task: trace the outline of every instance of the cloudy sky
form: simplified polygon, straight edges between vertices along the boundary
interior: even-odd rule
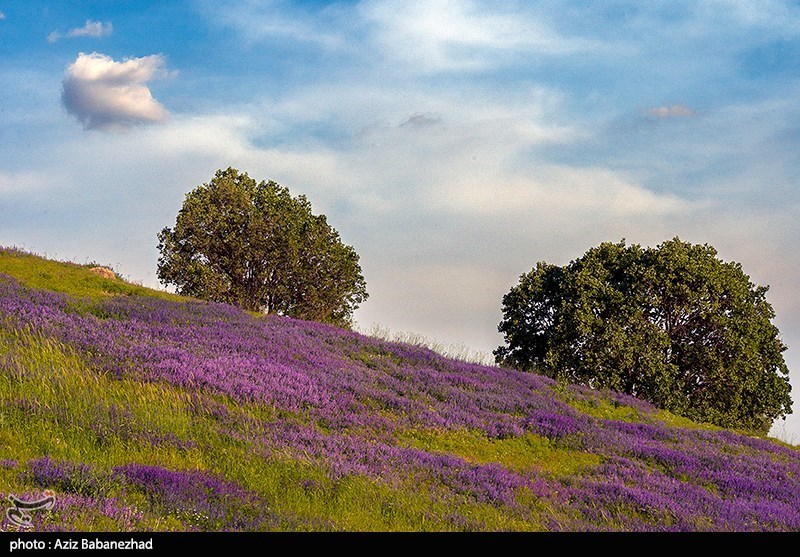
[[[487,352],[498,346],[501,297],[539,260],[563,265],[604,240],[655,245],[673,237],[716,246],[722,259],[739,261],[755,283],[766,285],[786,345],[797,411],[773,431],[800,443],[800,222],[800,5],[795,1],[708,0],[492,2],[446,0],[406,1],[86,1],[0,0],[0,241],[58,259],[109,264],[128,279],[156,287],[157,231],[172,224],[185,194],[230,165],[259,180],[271,179],[308,198],[360,255],[370,297],[354,315],[362,330],[377,325]]]

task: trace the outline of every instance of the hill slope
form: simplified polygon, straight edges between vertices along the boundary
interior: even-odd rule
[[[49,261],[8,249],[0,251],[0,498],[34,499],[50,488],[57,499],[52,510],[30,512],[36,530],[569,530],[643,530],[800,531],[800,451],[777,441],[694,424],[629,397],[558,385],[546,377],[447,359],[423,348],[383,341],[333,327],[275,316],[257,317],[229,306],[188,300],[89,274],[86,267]],[[0,530],[17,529],[6,519]]]

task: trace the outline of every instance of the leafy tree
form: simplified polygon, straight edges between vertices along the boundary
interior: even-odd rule
[[[293,198],[288,189],[272,181],[257,182],[246,174],[230,168],[218,170],[213,179],[188,193],[178,214],[174,228],[165,228],[158,234],[160,255],[157,273],[163,284],[174,284],[180,294],[237,305],[248,310],[271,313],[347,326],[352,325],[352,312],[368,297],[356,250],[342,242],[337,231],[328,224],[325,215],[313,215],[310,202],[302,195]]]
[[[767,433],[773,421],[792,412],[788,369],[781,354],[787,349],[771,321],[776,315],[765,297],[769,287],[754,285],[738,263],[720,261],[714,248],[708,245],[693,245],[676,238],[653,248],[617,243],[604,243],[563,267],[540,262],[503,297],[503,318],[497,329],[504,335],[505,344],[494,351],[497,363],[526,370],[534,369],[559,380],[619,391],[651,401],[654,405],[699,421]]]

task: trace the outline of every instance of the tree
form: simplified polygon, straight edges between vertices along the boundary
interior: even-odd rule
[[[714,248],[708,245],[694,245],[675,238],[652,249],[621,243],[604,243],[563,267],[540,262],[503,297],[503,318],[497,329],[504,335],[505,344],[494,351],[497,363],[525,370],[536,370],[556,379],[601,388],[608,388],[650,401],[657,406],[698,421],[767,433],[774,420],[791,413],[789,373],[782,354],[786,349],[772,320],[776,314],[766,299],[768,287],[754,285],[738,263],[720,261]]]
[[[165,227],[158,235],[160,256],[157,273],[162,283],[175,285],[178,293],[208,300],[233,304],[252,311],[271,313],[346,326],[352,325],[352,312],[368,297],[356,250],[342,242],[337,231],[328,224],[325,215],[313,215],[310,202],[302,195],[293,198],[288,189],[272,181],[257,182],[246,174],[230,168],[218,170],[213,179],[188,193],[178,214],[174,228]]]

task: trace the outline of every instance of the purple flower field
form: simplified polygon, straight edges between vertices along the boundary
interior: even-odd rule
[[[176,395],[189,426],[159,425],[134,406],[99,399],[97,423],[75,423],[76,417],[49,418],[22,392],[8,394],[0,410],[35,416],[91,442],[79,453],[49,449],[46,440],[27,453],[0,454],[0,496],[18,488],[30,493],[53,488],[62,504],[61,512],[37,523],[39,528],[186,529],[215,530],[331,529],[621,531],[800,531],[800,451],[781,442],[680,421],[635,398],[560,385],[542,376],[448,359],[424,348],[379,340],[331,326],[274,316],[256,317],[230,306],[192,301],[178,302],[138,296],[116,296],[90,300],[24,287],[8,275],[0,275],[0,331],[24,331],[33,337],[54,340],[108,385],[154,385]],[[9,386],[26,375],[12,349],[0,354],[0,373],[10,376]],[[72,508],[93,508],[91,517],[68,516]],[[359,506],[368,519],[339,517]],[[114,456],[123,445],[132,457]],[[190,434],[201,426],[204,436]]]

